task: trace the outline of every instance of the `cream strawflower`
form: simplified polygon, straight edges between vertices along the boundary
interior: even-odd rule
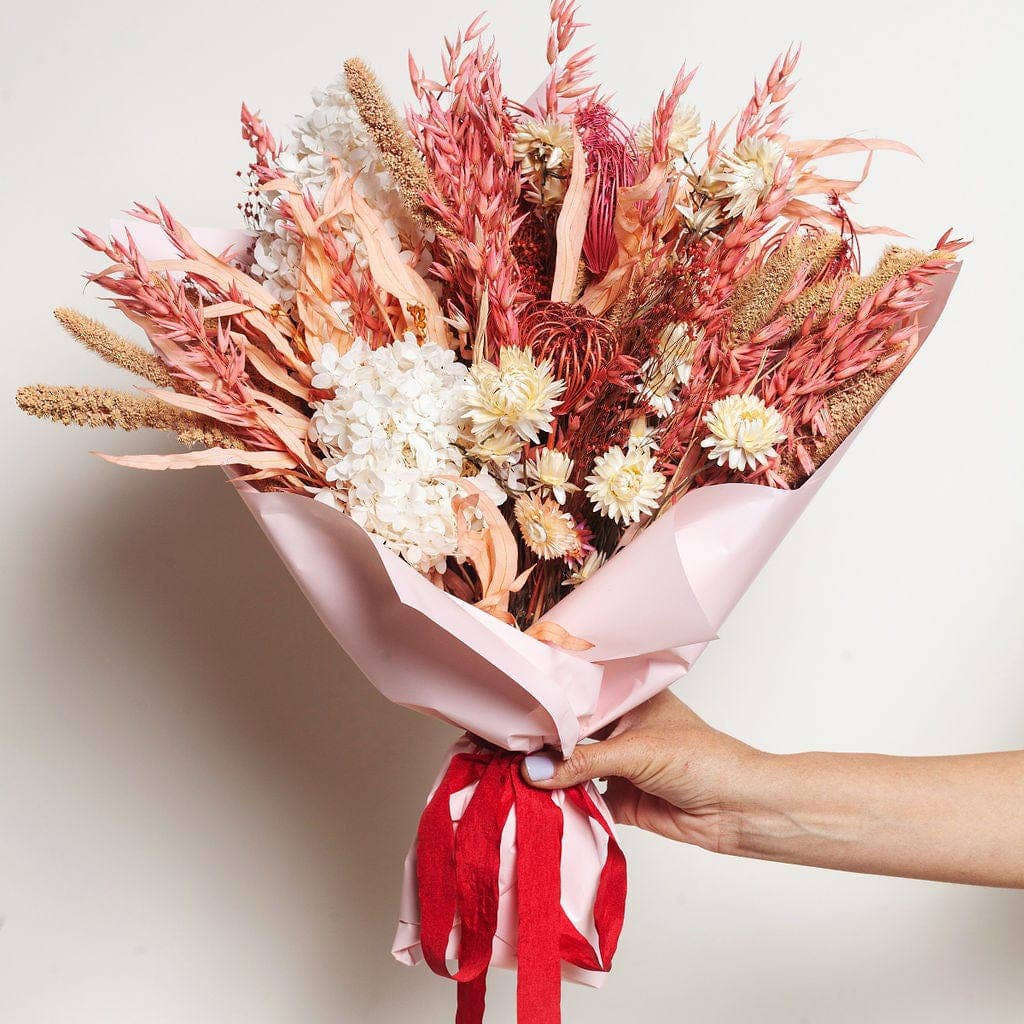
[[[659,335],[654,355],[642,364],[639,394],[641,401],[649,405],[654,413],[660,417],[668,416],[674,409],[678,396],[677,387],[688,384],[692,370],[692,360],[695,346],[693,334],[685,322],[668,324]]]
[[[586,558],[563,582],[562,586],[576,586],[586,581],[605,563],[607,557],[604,552],[593,551],[588,554]]]
[[[528,479],[533,482],[535,487],[542,490],[548,490],[559,504],[565,504],[567,493],[577,491],[577,487],[568,482],[573,469],[573,460],[559,450],[544,448],[526,463],[526,474]]]
[[[648,450],[656,450],[660,447],[657,442],[657,424],[649,423],[646,417],[641,415],[633,418],[630,423],[628,446],[632,448],[644,448]]]
[[[563,558],[580,552],[581,543],[573,518],[552,501],[541,499],[534,495],[524,495],[517,499],[514,510],[514,515],[524,541],[529,549],[541,559]]]
[[[461,408],[459,388],[466,371],[453,352],[431,343],[420,346],[412,335],[375,350],[359,339],[342,355],[333,345],[325,345],[321,357],[312,364],[315,388],[333,391],[333,397],[316,403],[311,425],[311,437],[324,456],[329,487],[317,497],[347,512],[360,526],[421,571],[444,569],[447,557],[456,553],[457,532],[452,500],[457,488],[447,477],[460,476],[464,457],[457,446]]]
[[[519,122],[513,138],[514,153],[531,187],[530,198],[545,205],[560,203],[564,197],[571,168],[573,143],[571,123],[550,118],[543,121],[526,119]]]
[[[483,438],[475,438],[470,428],[463,440],[467,455],[477,461],[503,466],[518,462],[525,444],[521,437],[510,429],[502,427]]]
[[[701,446],[709,449],[708,458],[721,466],[727,463],[731,469],[741,471],[763,465],[777,454],[774,446],[785,439],[782,417],[774,407],[766,407],[761,399],[752,395],[731,395],[714,402],[704,419],[711,436],[702,440]]]
[[[709,177],[708,188],[711,193],[722,205],[727,216],[745,218],[751,216],[773,187],[777,170],[785,155],[785,150],[781,144],[763,137],[743,139],[732,153],[723,153]]]
[[[668,155],[673,162],[680,162],[687,155],[690,145],[700,132],[700,115],[695,106],[689,105],[677,111],[673,118],[667,141]],[[645,121],[636,132],[637,146],[641,152],[650,153],[653,145],[653,135],[651,121]]]
[[[476,439],[484,439],[501,428],[507,428],[522,438],[535,444],[539,443],[539,433],[549,429],[553,421],[553,410],[566,386],[552,376],[550,362],[544,360],[538,365],[528,350],[512,347],[502,347],[497,365],[483,359],[473,365],[463,388],[464,414]]]
[[[594,474],[587,477],[587,494],[595,511],[625,525],[639,521],[644,515],[654,510],[667,482],[663,475],[655,471],[656,459],[644,448],[631,446],[625,453],[621,447],[614,446],[594,461]]]

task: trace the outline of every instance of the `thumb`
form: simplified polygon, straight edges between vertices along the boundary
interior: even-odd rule
[[[521,773],[524,780],[535,788],[550,789],[566,788],[592,779],[613,776],[631,778],[641,770],[638,746],[627,733],[601,742],[589,743],[577,747],[568,759],[563,759],[556,753],[542,751],[526,756],[521,764]]]

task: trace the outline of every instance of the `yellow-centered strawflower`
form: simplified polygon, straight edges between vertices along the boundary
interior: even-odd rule
[[[777,141],[762,137],[756,137],[742,140],[731,153],[727,152],[721,155],[718,163],[710,175],[709,192],[722,205],[728,217],[749,218],[774,187],[776,172],[785,155],[785,150]]]
[[[515,518],[526,546],[540,559],[555,559],[581,553],[581,542],[572,517],[551,500],[543,500],[534,495],[524,495],[517,499],[514,510]]]
[[[728,464],[731,469],[742,471],[762,465],[777,455],[775,445],[785,439],[782,417],[774,407],[767,407],[759,397],[744,394],[727,396],[714,402],[704,419],[710,435],[701,441],[701,446],[709,449],[708,458],[721,466]]]
[[[656,460],[645,448],[631,446],[627,451],[615,445],[594,461],[594,473],[587,477],[587,494],[595,511],[624,525],[636,522],[656,508],[666,482],[665,477],[655,470]]]
[[[538,366],[529,350],[507,346],[501,349],[497,366],[486,359],[474,363],[464,384],[463,396],[465,407],[464,414],[476,439],[482,440],[504,427],[534,444],[539,443],[539,433],[549,429],[554,419],[553,411],[565,389],[564,383],[554,378],[550,362],[542,361]]]
[[[573,469],[573,460],[559,450],[544,448],[526,463],[526,475],[531,484],[531,489],[548,490],[560,505],[565,503],[567,494],[579,489],[568,482]]]

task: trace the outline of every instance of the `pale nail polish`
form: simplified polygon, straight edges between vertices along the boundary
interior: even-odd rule
[[[553,777],[555,770],[555,761],[550,755],[542,753],[529,754],[524,760],[526,772],[531,781],[538,782],[548,781]]]

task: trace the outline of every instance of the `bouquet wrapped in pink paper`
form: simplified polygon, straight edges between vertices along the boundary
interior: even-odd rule
[[[626,125],[592,81],[588,52],[572,52],[579,24],[572,0],[552,3],[545,82],[523,103],[504,94],[499,63],[479,21],[445,45],[438,79],[409,62],[416,107],[400,118],[363,61],[351,58],[283,144],[244,106],[243,134],[253,151],[244,232],[188,230],[164,208],[140,207],[106,239],[83,229],[81,239],[108,262],[89,277],[149,339],[149,350],[66,308],[56,315],[85,346],[151,383],[141,394],[37,384],[17,393],[25,411],[68,423],[169,429],[191,452],[103,457],[142,470],[222,466],[332,635],[386,698],[464,729],[431,792],[408,860],[394,956],[458,980],[460,1024],[481,1021],[488,965],[518,966],[519,1021],[530,1024],[558,1021],[560,977],[597,985],[611,965],[625,906],[625,865],[606,806],[592,784],[552,794],[526,787],[517,770],[523,754],[547,745],[569,755],[578,743],[686,674],[849,444],[854,432],[932,330],[956,277],[959,242],[945,235],[932,250],[891,246],[870,273],[860,273],[858,237],[892,230],[854,225],[846,206],[878,150],[907,148],[883,139],[793,140],[783,129],[797,53],[782,55],[736,119],[708,130],[683,98],[694,74],[682,68],[639,127]],[[842,154],[863,154],[863,174],[850,179],[826,176],[818,162]]]

